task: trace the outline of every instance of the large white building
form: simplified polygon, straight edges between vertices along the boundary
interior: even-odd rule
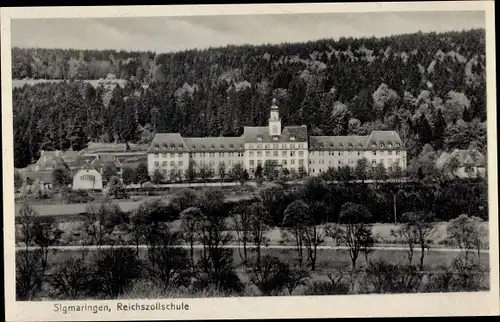
[[[331,167],[337,167],[347,165],[354,167],[359,159],[366,158],[371,166],[381,163],[387,168],[397,164],[404,170],[406,166],[406,153],[399,135],[394,131],[374,131],[368,136],[308,136],[306,125],[296,126],[282,126],[278,108],[274,99],[267,126],[255,126],[244,127],[244,134],[238,137],[208,137],[198,138],[188,137],[184,138],[178,133],[157,133],[151,143],[147,153],[148,169],[151,175],[158,169],[168,180],[184,178],[191,163],[196,172],[203,168],[211,169],[214,177],[218,177],[221,164],[226,174],[237,164],[241,164],[252,177],[259,164],[264,167],[267,162],[272,162],[279,167],[288,169],[291,173],[302,171],[311,175],[317,175]]]

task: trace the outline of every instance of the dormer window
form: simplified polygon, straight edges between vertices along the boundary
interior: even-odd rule
[[[211,146],[211,149],[214,149],[215,147],[215,145],[213,143]]]
[[[195,145],[192,145],[192,149],[195,149]]]
[[[159,148],[160,147],[159,144],[154,144],[155,149],[156,148]]]
[[[340,148],[343,148],[343,144],[341,142],[339,145]]]
[[[278,137],[273,137],[273,140],[276,141],[278,140]]]
[[[381,143],[380,146],[380,148],[384,148],[384,144]]]
[[[331,142],[329,146],[332,148],[334,147],[334,144],[332,143]]]
[[[183,145],[182,144],[178,144],[178,148],[181,148],[179,149],[183,148]]]
[[[262,141],[263,138],[260,136],[258,136],[257,139],[258,141]]]
[[[295,141],[296,137],[295,136],[291,136],[290,139],[290,140]]]
[[[175,144],[173,143],[169,146],[173,149],[175,148]]]
[[[392,143],[389,143],[388,146],[390,148],[392,148]]]
[[[220,146],[223,150],[225,148],[224,144],[221,144]]]
[[[162,146],[166,148],[168,148],[168,144],[167,143],[163,143]]]
[[[203,143],[201,147],[203,148],[201,149],[205,149],[205,145]]]
[[[351,143],[349,143],[349,148],[353,148],[353,144]]]
[[[374,141],[372,144],[372,148],[376,148],[376,144]]]
[[[234,145],[232,144],[230,144],[230,148],[234,148]]]

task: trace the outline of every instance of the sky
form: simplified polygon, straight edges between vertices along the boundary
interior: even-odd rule
[[[132,50],[142,51],[169,52],[189,49],[248,44],[277,44],[285,42],[300,42],[328,38],[337,39],[341,37],[380,37],[398,34],[418,32],[439,32],[477,28],[485,28],[484,11],[433,11],[427,12],[328,13],[314,14],[300,14],[220,16],[152,17],[80,19],[73,18],[41,19],[12,19],[11,24],[11,45],[20,47]]]

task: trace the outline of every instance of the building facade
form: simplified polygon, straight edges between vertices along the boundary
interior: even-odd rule
[[[160,171],[167,180],[185,178],[191,165],[193,170],[198,171],[203,168],[211,171],[211,177],[219,178],[223,175],[227,175],[236,164],[240,164],[253,177],[258,166],[265,168],[267,163],[282,169],[287,169],[290,173],[303,172],[312,175],[318,175],[331,167],[349,166],[355,167],[359,159],[366,158],[369,165],[374,166],[381,163],[388,169],[398,164],[402,170],[406,169],[406,152],[401,139],[395,131],[374,131],[368,136],[308,136],[306,125],[282,127],[279,110],[274,99],[267,126],[251,126],[245,127],[242,135],[238,137],[208,137],[198,138],[188,137],[184,138],[178,133],[157,133],[154,138],[148,150],[148,169],[151,176],[156,171]]]

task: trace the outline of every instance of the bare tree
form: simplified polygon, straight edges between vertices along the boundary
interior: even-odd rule
[[[287,230],[294,236],[295,240],[296,247],[298,255],[299,266],[302,266],[303,258],[303,245],[304,243],[303,238],[304,222],[308,212],[310,208],[301,200],[296,200],[289,205],[286,209],[284,215],[283,223]]]
[[[261,254],[261,248],[262,244],[266,243],[267,239],[264,235],[265,232],[269,230],[269,222],[270,224],[269,214],[264,206],[260,202],[256,202],[249,206],[246,211],[249,222],[249,227],[252,240],[257,252],[257,262],[260,262]]]
[[[403,214],[402,219],[403,223],[407,225],[409,229],[414,231],[412,232],[415,236],[416,241],[420,246],[421,251],[420,264],[420,269],[423,270],[424,266],[425,249],[428,249],[434,237],[435,232],[436,232],[434,220],[434,214],[430,213],[420,212],[410,212]]]
[[[468,261],[469,253],[473,248],[477,251],[478,259],[480,259],[480,253],[482,245],[482,241],[481,237],[485,235],[484,227],[481,227],[483,220],[477,217],[471,216],[471,217],[464,214],[451,220],[447,228],[448,239],[457,243],[461,251],[465,252],[465,260]]]
[[[370,219],[371,215],[368,209],[362,205],[348,202],[341,207],[340,216],[340,220],[341,224],[332,225],[326,228],[327,234],[330,237],[339,244],[343,244],[348,248],[348,252],[351,260],[351,293],[354,288],[354,275],[356,271],[356,266],[359,255],[364,249],[366,244],[371,242],[371,233],[372,235],[371,225],[367,223]]]
[[[184,241],[189,245],[190,249],[190,256],[192,267],[194,268],[195,261],[194,260],[194,243],[198,240],[199,236],[198,236],[202,218],[204,217],[200,209],[195,207],[191,207],[186,209],[180,214],[181,226]]]
[[[48,256],[50,247],[58,244],[62,235],[63,231],[59,229],[58,225],[54,218],[50,217],[43,220],[37,217],[33,226],[34,241],[40,248],[42,252],[42,260],[41,258],[42,270],[45,272],[48,266]]]
[[[236,234],[236,237],[238,244],[243,246],[243,254],[241,254],[241,250],[238,246],[238,250],[243,261],[244,266],[248,263],[248,252],[247,245],[251,238],[250,225],[250,213],[245,208],[245,210],[231,213],[231,217],[233,224],[233,228]]]

